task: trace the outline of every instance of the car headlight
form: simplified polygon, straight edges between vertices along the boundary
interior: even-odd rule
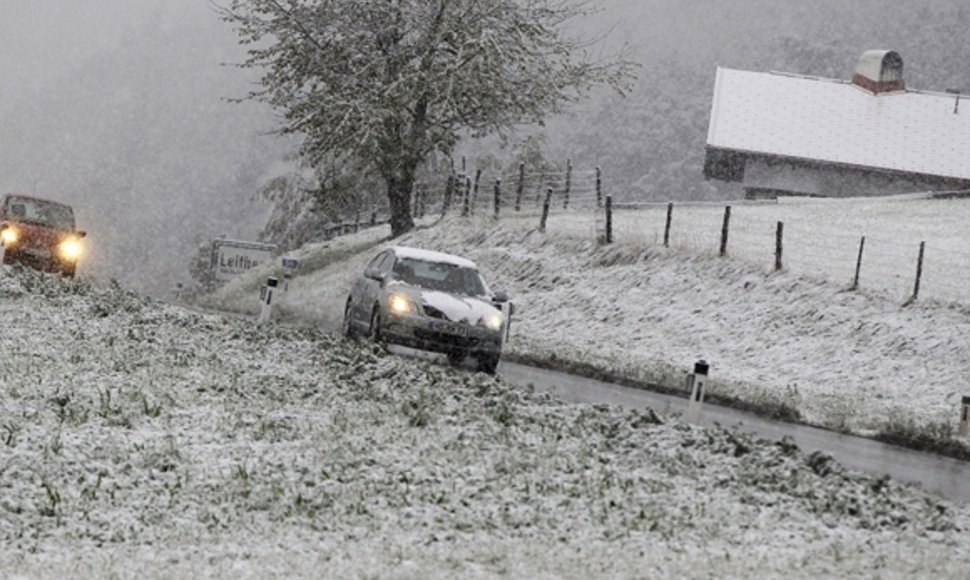
[[[500,331],[504,322],[504,317],[499,313],[493,313],[482,318],[480,323],[491,330],[496,331]]]
[[[82,251],[79,241],[75,239],[67,239],[60,244],[58,248],[58,252],[63,259],[70,260],[76,260],[80,255]]]
[[[0,237],[4,245],[11,245],[17,242],[19,238],[18,234],[14,229],[7,227],[0,232]]]
[[[388,304],[389,309],[392,313],[400,315],[416,312],[416,307],[414,303],[405,296],[398,294],[394,294],[389,297]]]

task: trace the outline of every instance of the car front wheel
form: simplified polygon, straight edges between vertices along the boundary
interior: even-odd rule
[[[345,310],[342,325],[342,331],[344,336],[348,338],[356,338],[356,335],[351,318],[351,302],[348,300]]]

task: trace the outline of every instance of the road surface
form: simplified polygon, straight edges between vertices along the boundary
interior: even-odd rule
[[[970,462],[953,459],[907,449],[864,438],[807,426],[766,419],[734,409],[704,404],[700,423],[706,426],[720,425],[724,427],[733,427],[769,440],[779,440],[787,434],[803,452],[822,451],[829,454],[847,468],[875,475],[888,475],[894,480],[919,484],[925,489],[957,502],[970,503]],[[686,414],[687,399],[652,392],[503,361],[497,373],[505,380],[524,387],[531,384],[537,392],[546,392],[572,402],[616,405],[631,408],[651,408],[661,414],[681,412]]]

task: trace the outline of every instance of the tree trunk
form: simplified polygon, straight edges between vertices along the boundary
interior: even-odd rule
[[[414,228],[414,223],[411,213],[411,201],[414,182],[414,171],[406,171],[404,176],[387,179],[387,188],[390,210],[391,237],[395,238],[406,233]]]

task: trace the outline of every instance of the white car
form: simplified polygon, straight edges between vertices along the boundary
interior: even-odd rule
[[[382,251],[370,262],[349,293],[344,313],[343,328],[345,336],[354,337],[363,334],[376,340],[446,354],[451,364],[459,364],[469,355],[476,359],[480,370],[494,375],[500,358],[507,321],[501,307],[509,300],[505,292],[491,293],[473,261],[449,254],[394,245]]]

